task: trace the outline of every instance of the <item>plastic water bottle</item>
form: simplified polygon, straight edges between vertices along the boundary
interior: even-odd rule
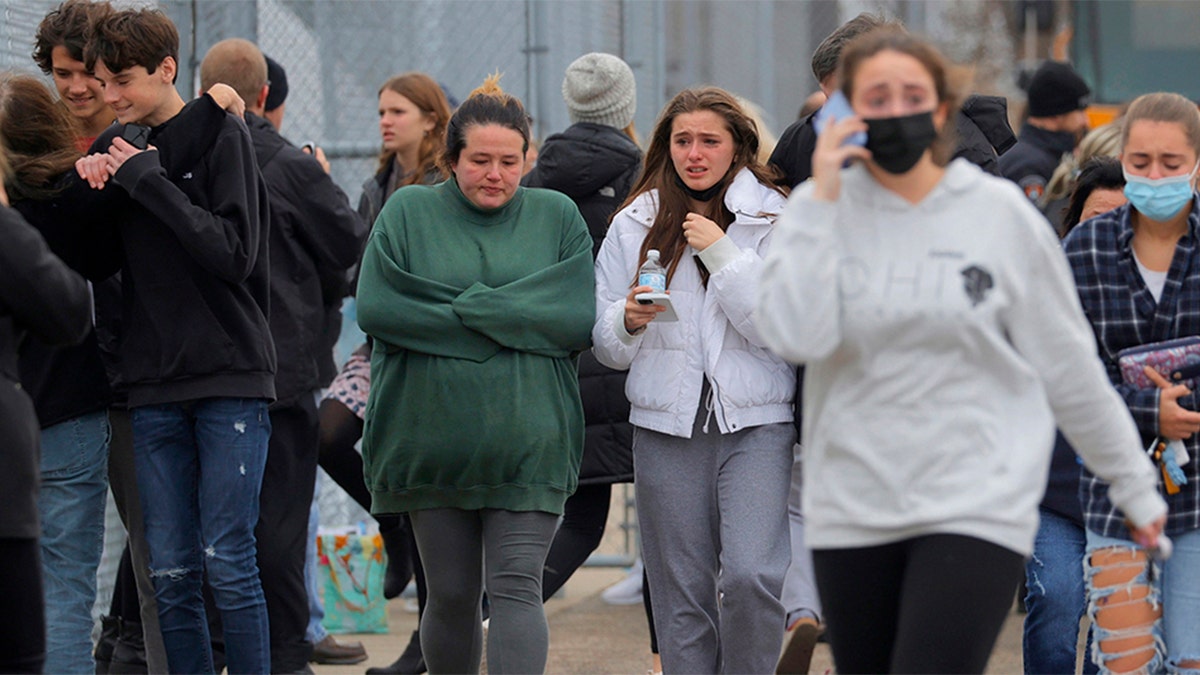
[[[638,278],[638,286],[649,286],[653,288],[653,292],[660,293],[665,292],[666,282],[666,270],[660,262],[660,252],[654,248],[647,251],[647,259],[640,268]]]

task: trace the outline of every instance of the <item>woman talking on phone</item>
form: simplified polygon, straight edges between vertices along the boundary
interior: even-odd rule
[[[779,597],[791,554],[786,511],[792,461],[795,370],[765,348],[751,319],[759,271],[785,198],[757,159],[758,137],[755,125],[728,91],[706,88],[680,92],[665,108],[654,129],[642,173],[621,210],[614,217],[596,261],[596,322],[592,333],[596,358],[607,367],[630,370],[626,386],[634,429],[634,473],[641,538],[664,672],[747,673],[773,672],[783,638],[784,612]],[[661,304],[640,304],[635,296],[655,289],[637,283],[638,271],[654,249],[666,269],[666,288],[676,321]]]
[[[1154,546],[1166,513],[1134,426],[1095,357],[1095,343],[1078,302],[1063,254],[1045,220],[1012,183],[989,176],[961,159],[945,165],[952,144],[944,133],[956,109],[945,62],[933,47],[901,30],[879,30],[862,36],[844,48],[839,81],[854,114],[834,121],[818,136],[813,162],[814,178],[793,195],[780,220],[779,238],[765,262],[756,317],[765,342],[790,361],[806,363],[804,427],[806,530],[838,672],[982,672],[1009,609],[1037,528],[1037,508],[1047,475],[1056,422],[1093,471],[1112,480],[1111,495],[1130,520],[1137,540]],[[866,131],[866,147],[842,143],[856,133]]]

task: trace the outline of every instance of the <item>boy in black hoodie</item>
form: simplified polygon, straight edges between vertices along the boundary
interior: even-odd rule
[[[155,9],[112,11],[95,20],[84,54],[119,122],[97,138],[90,155],[77,162],[77,171],[97,189],[119,190],[114,206],[98,216],[113,231],[114,251],[96,251],[123,275],[121,376],[127,386],[134,433],[135,462],[163,639],[171,672],[213,672],[213,663],[200,588],[206,572],[222,619],[230,672],[269,672],[268,621],[256,564],[254,531],[270,430],[267,405],[274,397],[275,352],[268,325],[267,199],[247,130],[240,118],[225,116],[214,130],[176,123],[186,106],[174,86],[178,65],[178,32],[167,17]],[[212,105],[205,96],[190,105]]]

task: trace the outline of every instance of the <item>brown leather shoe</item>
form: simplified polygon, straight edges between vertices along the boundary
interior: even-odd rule
[[[804,675],[808,673],[818,636],[823,632],[822,627],[813,619],[805,617],[798,620],[788,629],[784,639],[784,647],[776,668],[776,675]]]
[[[330,634],[313,646],[311,662],[319,664],[334,665],[350,665],[360,663],[368,658],[364,647],[361,642],[340,643]]]

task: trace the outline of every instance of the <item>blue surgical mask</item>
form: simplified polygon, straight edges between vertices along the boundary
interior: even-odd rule
[[[1197,168],[1200,168],[1200,162],[1190,173],[1156,179],[1131,175],[1123,168],[1125,181],[1124,194],[1138,212],[1155,221],[1165,221],[1170,219],[1181,211],[1193,198],[1193,189],[1192,182]]]

